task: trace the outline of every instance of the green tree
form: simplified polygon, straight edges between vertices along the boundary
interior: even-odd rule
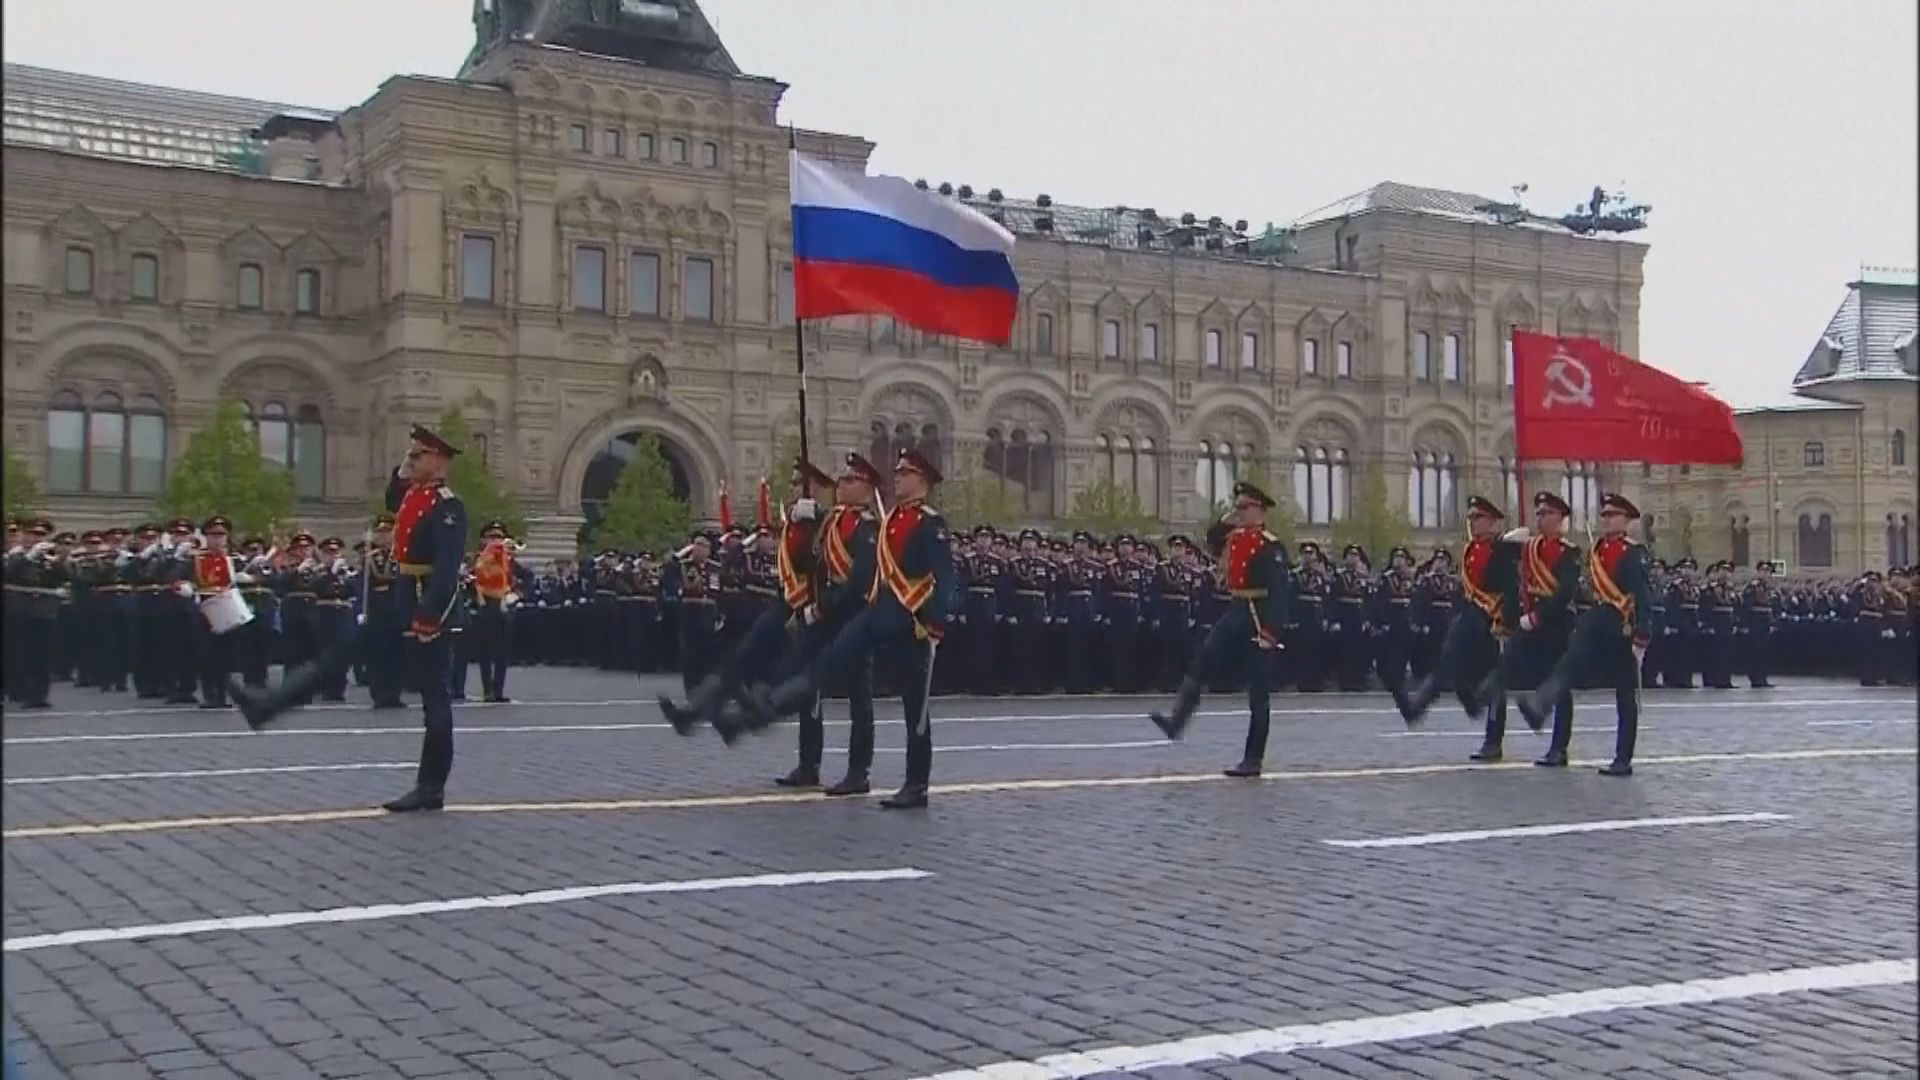
[[[39,495],[36,480],[31,470],[10,447],[4,450],[4,474],[0,478],[4,488],[4,508],[7,518],[23,516],[33,511],[38,501]]]
[[[674,495],[671,469],[658,438],[645,433],[637,441],[632,459],[622,468],[593,533],[592,546],[599,549],[668,551],[680,546],[691,527],[691,513],[687,502]]]
[[[481,530],[488,521],[499,520],[507,526],[510,536],[525,540],[525,518],[515,498],[506,491],[485,460],[475,452],[472,432],[459,409],[451,406],[440,417],[436,433],[459,452],[449,464],[446,483],[464,504],[469,519],[468,542],[470,549],[477,550],[482,543]],[[384,496],[380,507],[384,509]]]
[[[1328,554],[1337,561],[1340,550],[1351,544],[1360,544],[1374,562],[1383,563],[1386,553],[1396,546],[1409,546],[1411,541],[1411,525],[1404,511],[1390,499],[1382,468],[1371,464],[1363,472],[1359,489],[1352,500],[1347,516],[1333,523],[1331,540],[1333,548]]]
[[[262,459],[256,434],[249,428],[241,405],[233,400],[220,401],[209,424],[191,435],[189,445],[176,464],[160,501],[163,512],[197,521],[217,513],[230,518],[239,534],[267,534],[289,520],[294,503],[294,481],[289,470]]]
[[[1018,504],[998,477],[988,474],[972,456],[953,473],[949,474],[935,495],[935,504],[951,525],[958,528],[970,528],[977,525],[990,525],[1004,530],[1017,524],[1015,518],[1020,512]],[[888,468],[880,463],[875,463],[877,467]]]
[[[1085,530],[1099,537],[1108,537],[1121,533],[1139,534],[1154,531],[1160,524],[1158,519],[1146,513],[1137,492],[1122,487],[1109,478],[1102,478],[1076,495],[1071,513],[1061,520],[1061,526],[1075,530]]]

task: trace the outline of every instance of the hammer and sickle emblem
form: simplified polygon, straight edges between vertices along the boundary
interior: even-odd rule
[[[1591,373],[1586,365],[1562,349],[1556,352],[1550,361],[1545,372],[1547,391],[1542,403],[1543,408],[1577,405],[1589,408],[1595,407]]]

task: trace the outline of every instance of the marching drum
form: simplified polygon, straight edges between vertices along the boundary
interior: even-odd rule
[[[224,634],[251,621],[255,614],[237,589],[230,588],[210,596],[200,604],[200,610],[215,635]]]

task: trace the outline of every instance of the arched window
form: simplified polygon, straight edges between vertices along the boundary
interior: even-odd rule
[[[1897,428],[1893,433],[1890,442],[1890,464],[1896,467],[1905,466],[1907,462],[1906,432]]]
[[[1886,537],[1887,563],[1890,568],[1909,565],[1913,560],[1912,533],[1912,524],[1911,515],[1906,513],[1888,513],[1887,518]]]
[[[1803,466],[1807,468],[1819,468],[1824,466],[1824,444],[1819,441],[1807,441],[1803,447]]]
[[[1598,465],[1588,462],[1566,462],[1561,494],[1571,509],[1575,520],[1589,521],[1597,518],[1600,495],[1600,481]]]
[[[1822,512],[1816,521],[1809,513],[1799,515],[1796,540],[1797,554],[1796,562],[1800,567],[1821,569],[1832,567],[1832,516]]]
[[[294,474],[296,498],[322,498],[325,494],[325,427],[318,406],[306,404],[299,407],[295,417],[292,466]],[[487,460],[486,435],[475,435],[475,449],[483,466]]]
[[[1414,453],[1409,474],[1408,497],[1408,513],[1416,527],[1426,529],[1450,528],[1457,524],[1456,493],[1457,476],[1455,458],[1451,453],[1422,450]]]
[[[1334,449],[1323,446],[1297,446],[1294,457],[1294,492],[1296,504],[1306,521],[1315,524],[1324,524],[1347,517],[1349,508],[1350,490],[1350,457],[1345,449]]]
[[[1456,333],[1448,333],[1444,340],[1442,374],[1445,381],[1452,383],[1462,382],[1462,344],[1460,335]]]
[[[237,307],[244,309],[259,309],[263,306],[264,286],[264,272],[258,264],[244,263],[239,266],[237,277]]]
[[[1195,472],[1196,490],[1211,507],[1231,504],[1233,487],[1238,481],[1242,471],[1258,460],[1258,452],[1251,444],[1236,448],[1229,440],[1204,440],[1200,445],[1200,453]]]
[[[1729,520],[1731,561],[1739,568],[1749,565],[1751,558],[1750,527],[1748,518],[1744,515],[1737,515]]]
[[[256,437],[262,460],[275,466],[290,469],[292,464],[292,425],[284,405],[277,401],[267,401],[259,411],[256,426]]]
[[[89,404],[70,388],[55,392],[48,408],[48,489],[60,493],[129,494],[155,495],[164,488],[166,459],[164,412],[157,398],[147,395],[137,397],[130,408],[115,391],[100,391]]]
[[[1432,379],[1431,337],[1425,330],[1414,335],[1413,362],[1413,377],[1417,380],[1424,381]]]

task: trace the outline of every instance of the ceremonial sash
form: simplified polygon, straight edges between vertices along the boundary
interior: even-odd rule
[[[788,537],[784,531],[797,528],[790,522],[783,526],[783,533],[778,546],[776,564],[785,602],[791,610],[798,610],[807,606],[812,599],[812,582],[810,578],[800,573],[793,561]]]
[[[1594,593],[1599,602],[1613,608],[1619,613],[1627,631],[1631,633],[1635,609],[1633,598],[1620,587],[1609,571],[1599,549],[1601,545],[1596,545],[1589,558],[1589,567]]]
[[[1468,573],[1462,573],[1461,580],[1463,593],[1470,603],[1484,612],[1497,628],[1501,623],[1500,598],[1495,592],[1482,586]]]
[[[878,562],[875,579],[868,590],[867,602],[872,604],[879,594],[879,588],[883,582],[896,599],[909,613],[917,614],[932,595],[935,585],[933,574],[924,575],[916,579],[907,577],[892,549],[889,525],[894,515],[903,508],[895,507],[881,524],[881,536],[877,545]]]
[[[1527,594],[1534,598],[1550,598],[1556,592],[1557,584],[1553,565],[1542,554],[1547,537],[1537,537],[1527,542],[1523,564],[1523,574]]]
[[[841,520],[854,515],[857,529],[857,511],[844,507],[835,507],[822,527],[824,533],[822,546],[826,570],[832,583],[843,584],[849,579],[853,566],[852,552],[841,529]]]

